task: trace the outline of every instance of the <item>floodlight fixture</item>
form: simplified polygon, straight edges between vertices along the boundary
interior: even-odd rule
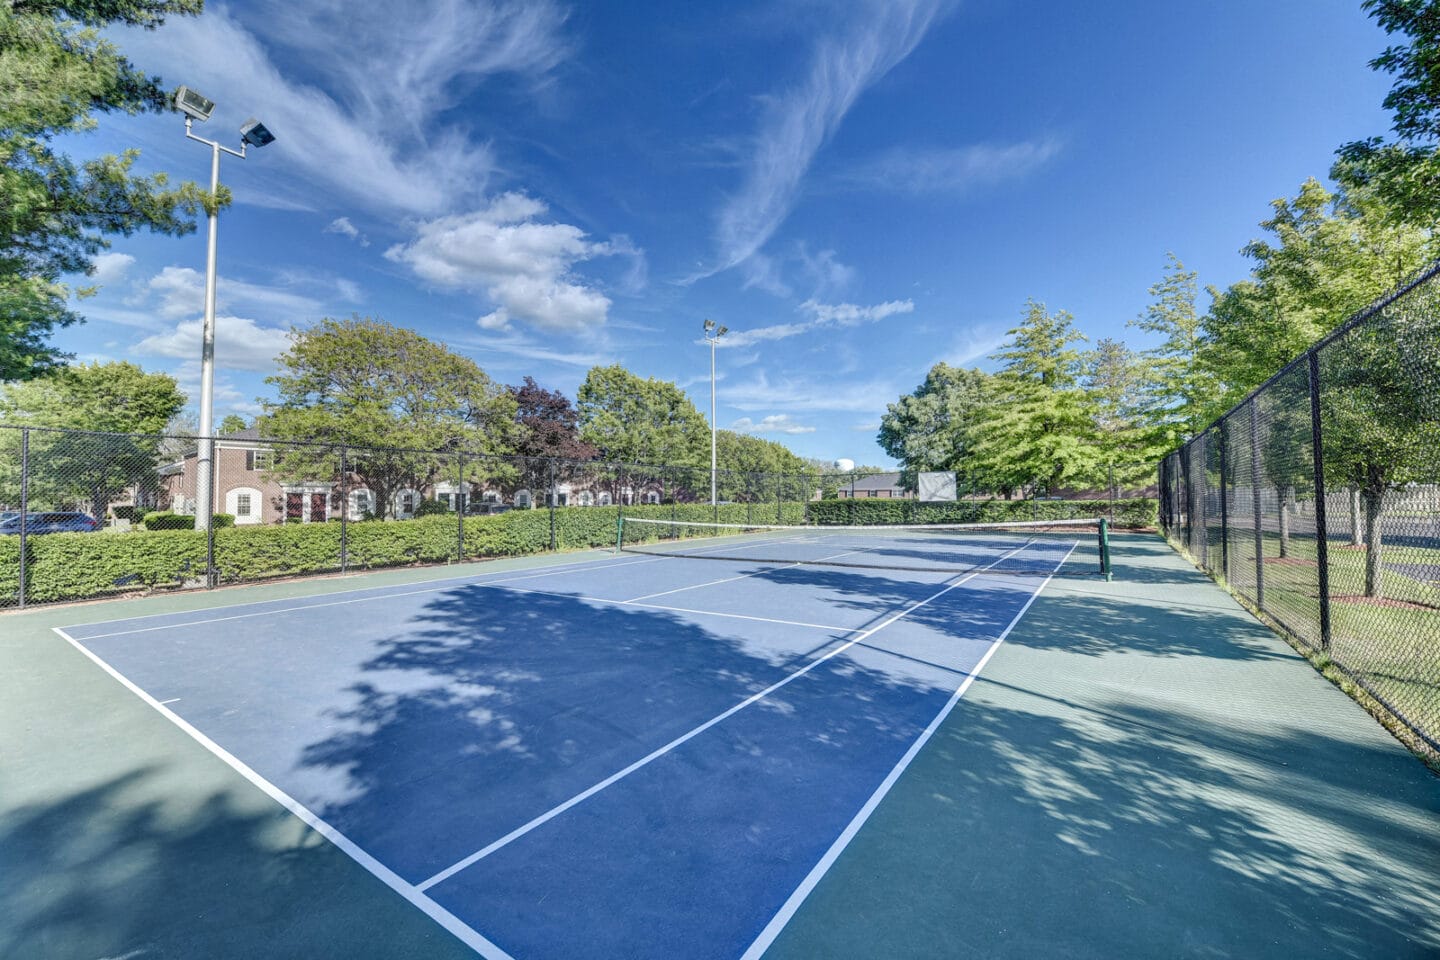
[[[720,337],[724,335],[728,332],[728,328],[722,325],[718,329],[716,333],[716,338]]]
[[[707,318],[704,322],[704,329],[707,333],[713,330],[716,326],[716,322]]]
[[[258,147],[267,145],[275,140],[274,134],[262,123],[252,116],[241,126],[241,138],[244,143]]]
[[[177,90],[174,101],[176,108],[191,118],[204,122],[211,116],[215,106],[214,102],[188,86],[182,85]]]

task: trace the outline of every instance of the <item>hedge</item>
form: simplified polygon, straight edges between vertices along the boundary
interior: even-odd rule
[[[819,524],[948,523],[999,522],[1023,520],[1064,520],[1093,518],[1109,515],[1112,504],[1110,500],[966,500],[943,503],[932,503],[898,499],[819,500],[808,505],[811,522]],[[1115,526],[1133,528],[1155,525],[1157,517],[1157,501],[1150,498],[1113,500]]]
[[[54,602],[193,585],[204,575],[206,535],[192,529],[49,535],[28,538],[27,602]],[[721,523],[891,523],[960,522],[1091,517],[1108,513],[1109,501],[964,501],[942,505],[900,500],[827,500],[823,501],[745,504],[672,504],[624,506],[625,516]],[[216,528],[215,562],[220,582],[233,583],[340,570],[341,523],[328,522]],[[454,513],[397,521],[352,522],[346,525],[347,567],[356,570],[456,561],[460,526]],[[517,556],[545,552],[550,548],[550,512],[542,508],[463,518],[464,559]],[[561,550],[611,546],[615,543],[618,507],[561,507],[555,510],[556,546]],[[0,604],[18,595],[19,537],[0,537]],[[1155,522],[1156,501],[1138,499],[1115,501],[1116,526],[1143,526]],[[638,524],[626,529],[627,544],[653,539],[665,534],[664,528]]]

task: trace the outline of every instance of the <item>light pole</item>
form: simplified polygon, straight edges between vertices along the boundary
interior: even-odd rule
[[[208,145],[212,150],[206,277],[205,308],[202,337],[199,433],[197,457],[195,529],[209,531],[212,525],[214,440],[213,433],[214,331],[215,325],[218,206],[215,200],[219,184],[219,168],[221,151],[244,160],[247,146],[263,147],[276,138],[262,123],[252,117],[241,126],[241,149],[237,151],[192,134],[192,125],[195,120],[206,121],[213,111],[215,103],[187,86],[181,86],[175,96],[175,106],[185,114],[186,138]]]
[[[704,338],[711,348],[711,405],[710,414],[711,436],[711,506],[718,504],[717,495],[716,408],[716,380],[715,349],[720,339],[728,332],[728,328],[722,325],[717,327],[716,321],[706,319],[704,323]]]

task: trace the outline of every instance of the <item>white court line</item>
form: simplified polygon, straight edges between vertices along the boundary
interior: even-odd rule
[[[809,563],[822,563],[860,552],[855,550],[851,550],[817,559],[790,562],[784,561],[755,561],[768,564],[765,568],[754,572],[676,588],[633,598],[628,602],[636,602],[694,589],[736,581],[757,576],[777,570],[791,569]]]
[[[267,616],[299,611],[383,600],[445,591],[453,588],[456,583],[471,586],[486,586],[574,573],[574,569],[558,569],[554,567],[546,567],[534,572],[477,581],[470,577],[447,578],[441,581],[427,581],[428,586],[418,589],[401,591],[397,590],[369,596],[309,603],[228,616],[207,618],[154,625],[139,628],[85,636],[86,641],[128,635]],[[594,569],[610,569],[653,563],[674,557],[652,556],[645,559],[637,559],[632,555],[616,561],[613,554],[607,556],[610,562],[604,566],[595,566]],[[276,599],[224,606],[217,609],[234,609],[285,601]],[[373,587],[317,596],[333,596],[390,589],[385,587]],[[156,614],[106,622],[116,623],[174,615],[170,614]],[[587,566],[598,561],[579,561],[573,564],[558,565],[568,568],[579,565]],[[510,571],[497,571],[498,575]],[[489,576],[484,573],[473,576]]]
[[[336,829],[151,696],[60,628],[56,627],[52,630],[128,689],[160,713],[247,780],[331,842],[376,877],[487,960],[514,960],[514,958],[387,867]]]
[[[1024,549],[1025,544],[1006,553],[981,570],[951,581],[935,593],[909,606],[765,688],[643,757],[464,858],[417,885],[418,890],[425,891],[506,846],[564,812],[672,751],[705,731],[795,680],[851,647],[942,596]]]
[[[846,627],[730,613],[639,602],[634,600],[620,600],[578,595],[560,592],[516,587],[505,587],[506,592],[548,596],[578,601],[634,607],[734,619],[738,619],[825,630],[834,632],[847,633],[855,632],[860,627]],[[491,584],[479,584],[478,587],[487,587]]]
[[[952,711],[993,655],[1076,548],[1077,544],[1071,546],[1054,570],[1044,579],[963,680],[942,709],[910,747],[839,836],[742,956],[739,960],[756,960],[765,952],[851,841],[921,750]]]

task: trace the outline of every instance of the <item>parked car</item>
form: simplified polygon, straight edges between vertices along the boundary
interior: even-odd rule
[[[34,512],[26,515],[25,528],[26,534],[44,534],[62,532],[95,532],[101,528],[101,523],[90,515],[80,512]],[[0,534],[12,534],[17,535],[21,532],[20,515],[18,514],[0,521]]]
[[[514,509],[513,505],[491,502],[472,502],[466,506],[466,514],[474,516],[504,513]]]

